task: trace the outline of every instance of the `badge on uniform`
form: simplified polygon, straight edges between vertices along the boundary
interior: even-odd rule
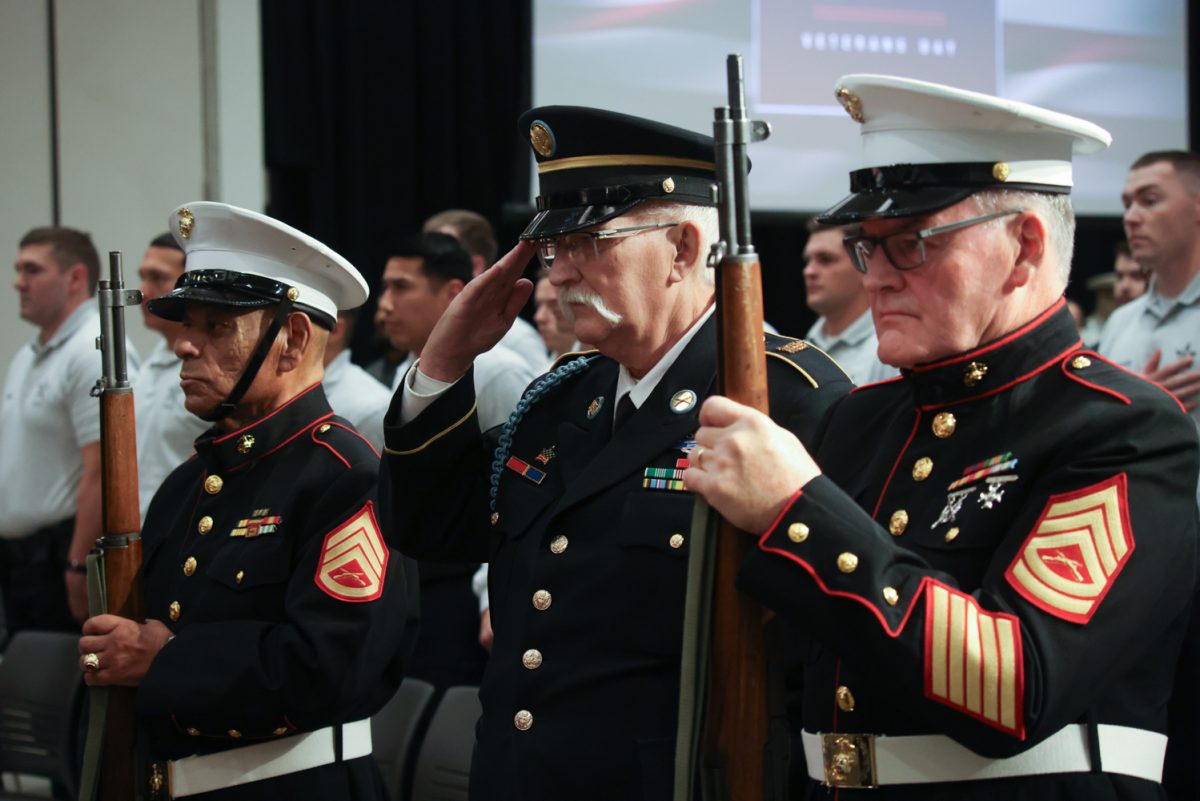
[[[236,527],[230,531],[230,537],[236,537],[253,538],[265,534],[274,533],[282,521],[282,517],[277,515],[273,516],[268,516],[269,509],[259,509],[254,512],[252,517],[239,520]]]
[[[535,484],[540,485],[546,476],[545,472],[533,466],[521,459],[515,456],[510,456],[506,464],[507,468],[515,472]]]
[[[981,461],[964,469],[963,475],[948,486],[948,494],[946,504],[938,518],[930,527],[935,528],[943,523],[954,522],[966,498],[980,487],[967,486],[983,480],[987,485],[977,498],[981,509],[992,509],[1004,498],[1005,485],[1018,479],[1017,474],[999,475],[1016,467],[1019,461],[1010,451]]]
[[[374,514],[372,501],[368,501],[359,511],[325,536],[314,582],[324,592],[339,601],[359,603],[375,600],[382,595],[388,559],[388,552]]]
[[[957,515],[960,511],[965,499],[977,489],[972,487],[966,489],[949,493],[946,503],[939,516],[930,527],[932,530],[945,523],[955,522]]]
[[[676,460],[674,468],[662,468],[648,467],[644,469],[643,482],[642,487],[646,489],[677,491],[686,491],[687,489],[683,480],[683,472],[689,467],[689,461],[686,457]]]
[[[669,402],[669,407],[672,412],[676,414],[684,414],[691,411],[696,406],[698,399],[697,393],[690,389],[684,389],[674,393]]]

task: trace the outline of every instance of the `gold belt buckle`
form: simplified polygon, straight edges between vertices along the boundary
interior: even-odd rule
[[[831,787],[860,789],[876,789],[875,734],[829,733],[821,735],[825,784]]]

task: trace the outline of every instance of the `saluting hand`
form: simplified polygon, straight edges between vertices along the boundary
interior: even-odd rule
[[[79,641],[80,667],[84,674],[85,683],[92,686],[137,686],[148,671],[153,660],[172,635],[169,629],[159,621],[153,619],[141,624],[120,616],[106,614],[89,618],[83,625],[83,635]]]
[[[522,277],[524,268],[534,253],[534,245],[530,242],[520,242],[491,268],[471,280],[450,304],[433,329],[420,355],[420,370],[430,378],[451,382],[465,374],[478,355],[493,348],[509,329],[532,292],[532,282]]]
[[[784,509],[791,497],[812,479],[821,474],[821,470],[794,434],[776,424],[765,414],[721,396],[712,396],[703,403],[700,415],[701,427],[695,436],[697,447],[691,454],[683,478],[687,487],[700,494],[729,521],[739,528],[755,535],[765,532]]]

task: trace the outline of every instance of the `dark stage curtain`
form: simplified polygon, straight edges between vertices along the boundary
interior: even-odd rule
[[[397,0],[341,3],[322,0],[261,0],[266,165],[270,182],[267,212],[328,244],[354,263],[376,292],[389,246],[417,229],[428,215],[450,207],[469,208],[496,222],[502,248],[515,239],[520,221],[508,208],[528,205],[530,160],[527,142],[516,130],[516,119],[530,104],[531,0]],[[359,357],[369,344],[373,298],[363,310],[353,344]]]

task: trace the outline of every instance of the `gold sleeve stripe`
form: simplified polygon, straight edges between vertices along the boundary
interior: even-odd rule
[[[1127,482],[1124,473],[1076,492],[1051,496],[1037,523],[1005,573],[1009,584],[1028,601],[1051,615],[1080,624],[1088,622],[1134,550],[1134,539],[1128,515]]]
[[[981,714],[984,718],[994,720],[999,719],[999,710],[1000,674],[995,621],[986,615],[979,618],[979,631],[981,647],[980,657],[982,666],[981,679],[982,708]]]
[[[475,412],[477,407],[477,403],[473,403],[471,407],[465,415],[445,429],[439,432],[414,449],[406,450],[396,450],[385,446],[384,450],[386,454],[394,456],[405,456],[415,454],[423,450],[467,421]]]
[[[1019,629],[1016,619],[1011,615],[983,611],[973,597],[935,582],[928,582],[926,595],[925,690],[927,696],[1008,733],[1023,739],[1023,666]]]

